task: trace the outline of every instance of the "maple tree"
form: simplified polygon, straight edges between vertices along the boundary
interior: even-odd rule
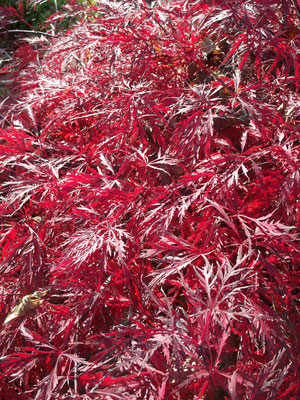
[[[3,119],[0,131],[1,256],[0,261],[0,394],[3,399],[208,399],[296,399],[299,392],[299,246],[300,195],[299,169],[300,153],[299,128],[299,5],[297,0],[234,1],[158,1],[150,5],[142,1],[95,1],[88,6],[73,3],[68,12],[58,12],[49,18],[49,24],[68,18],[80,20],[67,32],[27,37],[17,48],[10,68],[15,75],[9,98],[4,98],[0,109]]]

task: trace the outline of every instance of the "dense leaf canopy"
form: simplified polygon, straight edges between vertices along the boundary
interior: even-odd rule
[[[0,271],[0,393],[3,399],[162,399],[176,400],[217,399],[296,399],[299,388],[297,357],[299,350],[299,224],[300,220],[299,59],[299,2],[281,0],[159,1],[150,5],[141,1],[95,1],[88,7],[74,5],[67,16],[57,12],[48,22],[53,23],[64,18],[79,18],[80,22],[66,33],[30,36],[16,50],[12,68],[16,72],[9,98],[3,99],[1,110],[3,120],[0,131],[1,258]]]

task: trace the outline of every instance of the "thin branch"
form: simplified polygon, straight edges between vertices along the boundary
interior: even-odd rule
[[[51,37],[59,37],[56,35],[50,34],[45,32],[33,30],[32,31],[28,30],[22,30],[16,29],[14,30],[8,30],[5,32],[12,33],[23,33],[38,34]]]

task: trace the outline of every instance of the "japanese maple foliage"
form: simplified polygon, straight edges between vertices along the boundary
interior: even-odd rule
[[[90,7],[74,5],[69,14],[81,19],[69,32],[25,39],[15,54],[14,69],[18,68],[11,96],[2,103],[3,122],[0,132],[0,171],[1,219],[0,392],[3,399],[168,399],[172,400],[199,399],[296,399],[299,392],[298,360],[300,331],[298,302],[299,296],[300,143],[299,136],[299,5],[297,0],[165,1],[148,4],[141,1],[96,1]],[[4,324],[6,317],[22,298],[38,290],[48,291],[35,309]],[[69,17],[58,13],[50,18],[49,23]]]

